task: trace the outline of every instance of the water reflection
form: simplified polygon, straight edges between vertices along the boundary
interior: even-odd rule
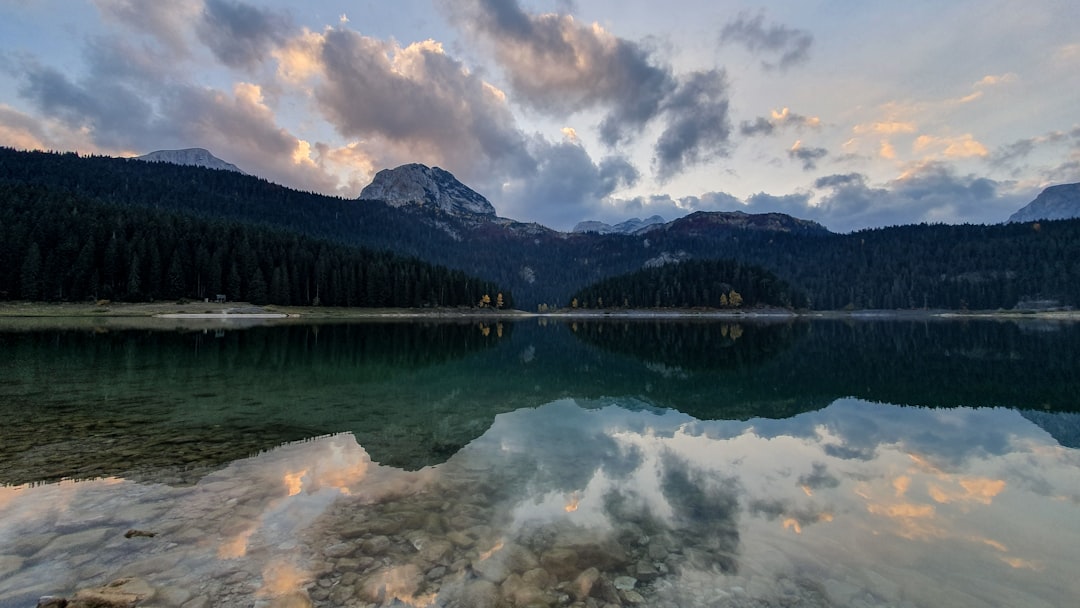
[[[1070,572],[1080,556],[1077,522],[1080,506],[1080,455],[1012,409],[914,409],[849,399],[785,420],[709,421],[619,398],[566,399],[498,415],[489,429],[442,464],[412,472],[375,463],[349,433],[284,446],[210,473],[191,486],[175,487],[117,479],[0,489],[0,606],[31,605],[38,596],[127,576],[143,577],[163,606],[201,600],[216,605],[309,601],[317,605],[402,602],[413,605],[519,605],[561,603],[573,598],[662,606],[748,605],[1063,606],[1080,595],[1080,584]],[[123,538],[130,527],[159,533],[154,538]]]

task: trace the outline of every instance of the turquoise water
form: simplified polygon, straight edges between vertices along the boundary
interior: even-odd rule
[[[0,606],[33,606],[41,595],[64,595],[130,576],[156,606],[488,605],[817,606],[1063,606],[1080,596],[1074,570],[1080,551],[1080,327],[1070,324],[920,321],[739,323],[613,322],[559,323],[533,320],[514,323],[312,325],[205,331],[0,331],[0,416]],[[124,537],[132,528],[155,535]]]

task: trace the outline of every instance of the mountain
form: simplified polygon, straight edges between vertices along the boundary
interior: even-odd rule
[[[617,234],[638,234],[653,226],[666,223],[663,217],[655,215],[643,220],[639,218],[635,218],[613,225],[598,221],[583,221],[574,226],[571,232],[578,233]]]
[[[814,221],[801,219],[780,213],[748,214],[742,211],[726,212],[712,212],[698,211],[651,230],[650,235],[661,232],[689,237],[709,235],[721,231],[744,231],[782,233],[805,235],[825,235],[832,234],[828,229]]]
[[[201,148],[190,148],[178,150],[158,150],[142,156],[135,157],[135,159],[150,162],[158,162],[189,166],[195,166],[213,169],[230,171],[247,174],[236,166],[220,159],[211,154],[208,150]]]
[[[415,163],[379,171],[369,185],[362,190],[359,200],[378,200],[394,207],[418,206],[422,208],[435,209],[457,216],[477,216],[494,219],[496,215],[495,209],[487,199],[459,181],[450,173],[440,168]]]
[[[807,296],[813,309],[1015,309],[1027,301],[1054,301],[1062,307],[1080,307],[1080,266],[1066,261],[1080,259],[1080,219],[1041,222],[1036,230],[1028,222],[991,225],[906,225],[835,235],[816,223],[780,214],[698,212],[638,234],[567,233],[489,215],[447,213],[433,204],[395,206],[375,200],[358,201],[294,190],[251,176],[196,167],[69,153],[23,152],[0,147],[0,200],[27,196],[5,186],[28,185],[52,197],[70,193],[80,202],[69,209],[70,215],[88,219],[91,206],[104,204],[222,222],[252,224],[344,245],[393,252],[462,271],[511,291],[516,306],[525,310],[568,305],[574,292],[603,279],[682,260],[732,260],[766,269]],[[31,211],[0,220],[0,268],[13,271],[10,285],[0,282],[0,299],[18,296],[21,273],[28,269],[51,281],[68,281],[77,273],[72,266],[43,266],[45,251],[40,244],[35,257],[29,239],[41,222]],[[276,261],[290,250],[249,240],[256,260],[266,260],[265,279],[272,284]],[[159,250],[159,256],[139,255],[164,282],[170,272],[169,251]],[[80,253],[76,232],[49,247]],[[288,281],[316,285],[316,277],[290,270]],[[94,249],[114,241],[111,232],[95,233]],[[120,246],[129,246],[119,235],[110,260],[119,260]],[[45,289],[47,297],[66,299],[71,292]],[[100,227],[88,221],[74,224],[81,230]],[[380,288],[392,294],[403,288],[395,283]],[[132,278],[117,269],[109,280]],[[172,242],[199,244],[176,236]],[[342,281],[358,281],[360,277],[342,276]]]
[[[1008,222],[1025,222],[1041,220],[1069,219],[1080,217],[1080,183],[1072,183],[1053,186],[1044,189],[1033,201],[1016,212],[1009,218]]]

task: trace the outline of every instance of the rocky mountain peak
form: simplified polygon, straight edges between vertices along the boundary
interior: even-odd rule
[[[246,174],[236,166],[216,157],[207,150],[202,148],[189,148],[177,150],[158,150],[142,156],[135,157],[135,159],[150,162],[161,162],[179,165],[196,166],[214,169],[231,171],[243,174]]]
[[[415,163],[379,171],[369,185],[363,189],[360,195],[360,200],[379,200],[396,207],[413,206],[440,210],[455,215],[495,217],[496,211],[487,199],[459,181],[450,173],[438,167],[431,167]]]
[[[660,215],[654,215],[645,219],[636,218],[632,218],[623,222],[613,225],[598,221],[587,221],[579,222],[571,231],[575,233],[582,233],[591,232],[601,234],[635,234],[643,232],[652,226],[664,224],[665,220]]]
[[[1067,219],[1080,217],[1080,183],[1055,185],[1044,189],[1033,201],[1016,212],[1009,218],[1008,222],[1022,222],[1043,220]]]

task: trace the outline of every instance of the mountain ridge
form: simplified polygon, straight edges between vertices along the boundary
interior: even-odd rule
[[[377,172],[371,183],[362,190],[358,200],[377,200],[394,207],[405,207],[412,206],[438,210],[453,215],[492,219],[496,217],[496,210],[486,198],[461,182],[449,172],[438,167],[431,167],[418,163],[411,163],[391,169],[384,169]]]
[[[1070,183],[1047,187],[1031,202],[1017,211],[1009,217],[1008,222],[1023,222],[1045,220],[1070,219],[1080,217],[1080,183]]]
[[[173,150],[159,150],[140,156],[134,157],[134,159],[146,162],[159,162],[187,166],[194,166],[212,169],[231,171],[246,175],[248,174],[236,166],[217,157],[204,148],[189,148]]]

